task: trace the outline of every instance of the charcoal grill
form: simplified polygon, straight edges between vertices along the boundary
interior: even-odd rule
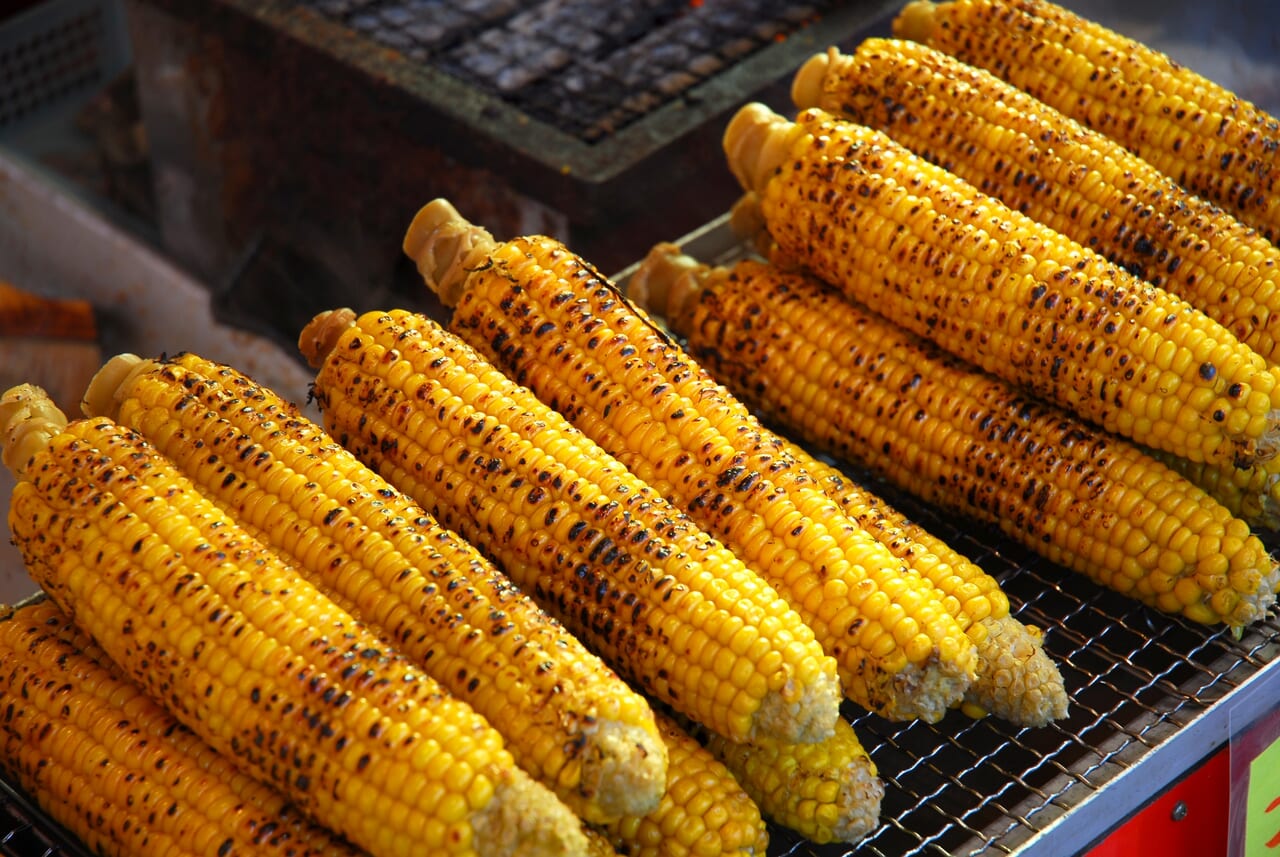
[[[532,3],[467,0],[127,0],[143,113],[152,147],[161,229],[172,252],[204,277],[222,285],[252,263],[255,249],[281,250],[343,281],[357,298],[407,273],[397,246],[416,208],[434,196],[447,196],[470,218],[502,236],[538,231],[559,236],[606,271],[626,265],[657,241],[689,231],[727,209],[738,191],[723,163],[719,137],[732,109],[754,97],[781,103],[789,75],[810,53],[881,25],[893,4],[884,0],[681,0],[544,0]],[[230,282],[227,303],[244,318],[271,309],[253,302],[251,285]]]

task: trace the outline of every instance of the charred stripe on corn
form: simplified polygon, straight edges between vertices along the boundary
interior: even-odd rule
[[[349,311],[321,314],[303,331],[299,343],[318,372],[315,390],[330,431],[358,456],[438,518],[499,561],[508,574],[609,662],[654,696],[721,733],[738,738],[765,733],[812,741],[829,733],[837,715],[839,691],[834,662],[824,654],[803,620],[759,577],[628,470],[460,340],[425,317],[399,310],[358,317]]]
[[[1094,250],[1136,276],[1179,295],[1217,321],[1270,362],[1280,362],[1280,248],[1211,203],[1197,197],[1110,138],[1089,129],[993,75],[917,42],[868,38],[849,56],[834,48],[807,61],[793,81],[793,97],[799,107],[820,107],[890,134],[898,142],[1019,211]]]
[[[888,717],[939,719],[970,684],[974,659],[971,646],[931,582],[904,572],[899,561],[839,510],[808,475],[764,439],[748,411],[647,320],[600,274],[555,239],[534,235],[500,243],[464,219],[443,199],[422,208],[404,242],[435,292],[459,298],[450,328],[652,485],[661,487],[677,504],[761,574],[794,606],[839,665],[845,691],[857,702]],[[456,242],[464,235],[462,259],[443,244]]]
[[[1145,45],[1044,0],[961,0],[939,3],[910,2],[893,23],[894,35],[927,43],[972,64],[985,67],[1044,102],[1116,140],[1196,194],[1222,205],[1274,242],[1280,237],[1280,121],[1205,77]]]
[[[66,421],[41,392],[20,386],[0,399],[0,430],[8,440],[7,459],[20,458],[9,518],[15,540],[33,577],[125,671],[197,734],[373,855],[411,854],[426,846],[441,854],[581,854],[586,845],[571,813],[551,793],[518,770],[492,727],[325,597],[199,493],[178,470],[134,433],[103,418]]]
[[[1186,480],[1123,440],[1106,435],[1055,408],[1033,402],[1005,384],[934,348],[803,275],[782,273],[750,260],[705,278],[703,288],[684,302],[685,315],[671,323],[688,335],[690,347],[765,416],[789,425],[801,438],[881,474],[918,497],[995,524],[1032,550],[1157,608],[1199,621],[1243,626],[1259,619],[1274,601],[1280,572],[1248,525]]]
[[[112,418],[139,432],[237,520],[252,525],[338,604],[384,635],[457,696],[465,700],[499,729],[517,762],[589,821],[601,821],[654,808],[662,793],[666,757],[648,703],[467,543],[450,533],[281,398],[230,367],[184,353],[161,363],[122,355],[107,363],[86,394],[87,412]]]
[[[306,819],[274,791],[239,771],[128,681],[52,601],[39,600],[20,607],[0,621],[0,730],[5,742],[0,763],[8,778],[29,793],[46,812],[97,853],[114,855],[195,854],[277,854],[295,857],[355,857],[360,852]]]
[[[746,188],[757,191],[768,230],[780,248],[845,293],[944,348],[1117,433],[1188,458],[1246,466],[1274,455],[1280,433],[1280,393],[1274,368],[1218,324],[1170,293],[1142,283],[1071,240],[982,194],[961,179],[911,153],[884,134],[814,109],[803,111],[794,124],[756,103],[739,111],[725,134],[725,148],[734,171]]]

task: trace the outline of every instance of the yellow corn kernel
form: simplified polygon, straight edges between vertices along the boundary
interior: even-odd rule
[[[972,683],[973,649],[930,580],[903,573],[901,562],[833,504],[805,471],[766,440],[747,411],[647,320],[603,277],[554,238],[530,236],[499,243],[463,219],[442,199],[422,208],[404,242],[437,293],[458,296],[450,328],[649,483],[670,486],[670,499],[763,576],[797,610],[829,653],[837,657],[845,692],[855,701],[890,718],[938,720]],[[865,601],[891,585],[902,599],[889,610],[863,610]],[[467,233],[465,259],[451,261],[440,243],[453,241]],[[466,278],[462,285],[433,278],[441,266]]]
[[[683,314],[667,321],[686,337],[692,352],[765,418],[786,426],[804,441],[880,475],[920,499],[992,524],[1033,551],[1160,609],[1175,609],[1198,621],[1212,612],[1215,621],[1239,627],[1260,619],[1275,599],[1280,572],[1249,527],[1187,480],[1128,443],[1028,397],[886,321],[811,278],[746,259],[727,270],[708,272],[682,302]],[[836,383],[810,377],[797,353],[803,342],[826,340]],[[1222,555],[1240,572],[1236,584],[1220,572]],[[1139,556],[1125,551],[1126,544],[1148,544]],[[1229,589],[1237,599],[1216,596]],[[1178,583],[1195,580],[1196,590]]]
[[[768,835],[759,809],[727,769],[670,717],[659,712],[657,718],[670,759],[667,787],[659,807],[644,815],[628,816],[600,828],[619,854],[638,857],[763,857],[767,853]]]
[[[1280,120],[1161,53],[1046,0],[957,0],[941,3],[916,0],[908,4],[893,24],[894,35],[931,45],[971,64],[985,67],[1045,103],[1119,142],[1197,195],[1221,205],[1274,242],[1280,238]]]
[[[992,74],[918,42],[868,38],[850,56],[833,49],[812,58],[795,77],[792,94],[799,108],[819,107],[889,134],[899,143],[973,184],[977,189],[1084,245],[1145,280],[1178,295],[1217,321],[1272,364],[1280,361],[1280,248],[1209,201],[1197,197],[1114,140],[1084,126]],[[1172,378],[1180,378],[1192,367],[1189,350],[1173,355]],[[1231,355],[1210,357],[1209,363],[1227,364]],[[1099,177],[1085,188],[1080,180],[1088,174]]]
[[[239,771],[122,676],[104,654],[50,601],[42,599],[21,606],[0,620],[0,658],[6,666],[0,677],[0,705],[10,704],[12,713],[0,726],[4,749],[0,764],[8,779],[28,792],[44,810],[97,853],[123,855],[162,854],[166,847],[185,853],[242,852],[318,857],[355,857],[359,852],[300,815],[280,794]]]
[[[791,123],[758,104],[742,108],[724,135],[733,171],[757,192],[771,236],[780,247],[847,294],[951,352],[1111,430],[1134,429],[1133,416],[1146,416],[1144,385],[1169,367],[1180,350],[1194,355],[1172,396],[1180,405],[1173,419],[1153,418],[1150,432],[1132,439],[1195,460],[1248,465],[1275,453],[1279,407],[1270,365],[1220,325],[1167,292],[1142,283],[1079,245],[979,192],[959,178],[914,155],[881,133],[811,108]],[[978,262],[975,252],[997,233],[1037,260],[1032,275]],[[1220,366],[1202,357],[1224,346],[1239,357]]]
[[[493,728],[319,592],[206,498],[178,470],[134,433],[106,419],[51,418],[43,392],[19,386],[0,398],[0,431],[10,452],[23,445],[9,516],[11,531],[32,577],[127,674],[209,744],[371,854],[400,854],[385,843],[398,804],[406,804],[412,825],[440,824],[437,806],[407,801],[408,791],[446,782],[480,800],[468,803],[463,836],[413,844],[443,854],[580,854],[586,846],[568,808],[516,767]],[[264,639],[276,639],[284,656],[271,672],[251,673],[246,666]],[[411,765],[413,782],[397,793],[388,790],[386,773],[402,763]],[[492,787],[477,789],[472,780],[488,781]]]
[[[822,844],[833,842],[856,843],[877,827],[884,788],[875,766],[848,721],[840,720],[833,736],[823,742],[799,745],[770,740],[735,743],[713,734],[703,735],[707,748],[733,773],[767,818],[798,832],[814,842]]]
[[[654,696],[726,735],[779,734],[810,741],[829,733],[836,718],[839,693],[834,661],[823,654],[811,630],[765,582],[628,470],[462,342],[424,316],[395,310],[359,316],[347,311],[320,315],[302,332],[299,343],[318,372],[315,390],[330,431],[341,443],[448,526],[499,561],[513,579],[618,670]],[[730,642],[744,627],[760,641],[749,656],[755,666],[746,684],[727,686],[722,675],[739,675]],[[538,523],[524,529],[511,523],[523,515]]]
[[[648,703],[467,543],[448,531],[281,398],[230,367],[188,353],[160,361],[144,361],[123,354],[104,365],[85,397],[86,413],[110,417],[140,433],[222,507],[293,562],[334,602],[386,637],[458,697],[466,701],[500,730],[517,763],[585,818],[597,822],[655,807],[665,781],[665,754]]]

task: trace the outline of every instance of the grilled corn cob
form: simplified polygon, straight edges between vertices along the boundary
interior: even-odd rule
[[[966,710],[973,714],[990,713],[1022,726],[1041,726],[1066,715],[1068,700],[1060,672],[1043,650],[1041,634],[1010,617],[1008,599],[992,577],[879,498],[790,442],[761,428],[782,453],[796,460],[840,508],[915,573],[930,580],[957,601],[968,625],[962,625],[973,640],[978,661],[974,682],[965,695]],[[692,311],[688,301],[698,295],[697,282],[712,275],[711,270],[682,254],[674,244],[657,244],[632,276],[627,288],[644,309],[670,316],[678,326],[686,324]],[[746,218],[738,227],[757,222],[750,214],[750,200],[735,207],[735,213]],[[711,364],[718,362],[718,355],[712,355]]]
[[[989,73],[917,42],[868,38],[849,56],[834,49],[809,59],[793,81],[793,98],[800,108],[819,107],[887,133],[899,143],[1023,213],[1094,250],[1135,275],[1180,296],[1216,320],[1271,363],[1280,362],[1280,248],[1211,203],[1198,198],[1110,138],[1088,129]]]
[[[800,746],[767,739],[735,744],[715,735],[704,735],[709,751],[729,769],[768,818],[800,833],[812,841],[822,844],[833,842],[857,843],[877,826],[884,789],[874,764],[847,721],[840,720],[831,739]]]
[[[277,793],[240,772],[128,681],[52,602],[42,599],[17,607],[0,621],[0,730],[5,748],[0,763],[9,781],[25,789],[49,815],[73,833],[93,852],[110,856],[276,854],[297,857],[356,857],[360,852],[304,818]]]
[[[1262,617],[1276,597],[1280,572],[1248,525],[1186,480],[1121,439],[1110,437],[1053,407],[1035,403],[1006,384],[942,352],[803,275],[781,272],[747,259],[728,270],[703,268],[682,281],[668,321],[688,337],[689,348],[765,417],[785,424],[799,437],[880,474],[919,498],[999,526],[1007,535],[1052,560],[1152,606],[1197,621],[1242,627]]]
[[[768,580],[813,629],[826,651],[837,659],[845,692],[861,705],[894,719],[939,719],[970,685],[974,660],[971,644],[931,582],[902,571],[902,564],[830,502],[819,486],[788,458],[772,454],[749,413],[643,317],[605,279],[554,239],[536,235],[500,243],[461,217],[445,200],[438,200],[423,208],[408,231],[404,246],[446,305],[456,299],[451,329],[674,502]]]
[[[766,857],[769,836],[759,809],[728,770],[671,717],[658,711],[657,721],[669,751],[670,765],[666,790],[658,808],[642,816],[625,817],[602,828],[618,854],[639,857]]]
[[[204,497],[177,469],[133,433],[103,418],[67,421],[39,391],[19,387],[0,399],[0,431],[6,439],[5,459],[20,477],[12,495],[9,519],[13,536],[34,579],[143,689],[220,752],[373,855],[444,854],[581,854],[586,848],[577,819],[552,794],[517,768],[493,728],[321,594]]]
[[[1247,466],[1275,454],[1280,398],[1275,369],[1218,324],[1183,301],[1110,266],[1105,259],[979,192],[962,180],[907,151],[884,134],[813,109],[802,112],[795,124],[754,103],[739,111],[724,135],[732,170],[747,189],[757,191],[770,234],[781,249],[850,296],[950,351],[1116,433],[1193,460]]]
[[[501,732],[518,765],[549,786],[582,817],[597,822],[649,811],[657,805],[665,783],[665,750],[648,703],[462,539],[451,534],[282,399],[235,370],[189,353],[161,361],[145,361],[132,355],[119,355],[103,367],[85,395],[86,415],[109,417],[141,434],[223,508],[307,574],[313,584],[420,664],[454,695],[466,701]]]
[[[1280,122],[1263,110],[1151,48],[1044,0],[959,0],[939,4],[920,0],[907,4],[893,24],[894,35],[929,44],[974,65],[984,66],[1047,104],[1114,139],[1198,195],[1222,205],[1274,242],[1280,239]]]
[[[301,332],[300,348],[318,372],[315,390],[329,430],[341,443],[451,528],[494,557],[513,579],[620,671],[651,695],[722,734],[739,740],[755,734],[777,734],[793,740],[816,740],[830,733],[838,713],[839,689],[834,662],[825,655],[800,617],[762,580],[638,478],[461,341],[425,317],[400,310],[356,316],[348,310],[320,314]]]

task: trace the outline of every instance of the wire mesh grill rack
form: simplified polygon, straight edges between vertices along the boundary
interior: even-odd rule
[[[1280,619],[1270,616],[1236,639],[1228,630],[1207,628],[1157,613],[1030,553],[992,528],[949,517],[920,504],[883,483],[851,469],[851,473],[1001,581],[1020,620],[1045,630],[1046,648],[1059,665],[1071,697],[1069,717],[1043,729],[1019,729],[993,718],[973,720],[953,711],[940,724],[892,723],[846,706],[845,712],[873,758],[886,785],[880,826],[858,845],[815,845],[772,825],[769,857],[928,857],[988,854],[1059,855],[1080,850],[1135,811],[1147,796],[1154,796],[1224,744],[1226,713],[1246,688],[1251,700],[1280,683],[1275,662],[1280,655]],[[68,837],[15,788],[0,781],[0,853],[20,857],[87,857],[88,852]],[[695,256],[721,263],[741,254],[722,219],[680,242]],[[1212,735],[1200,726],[1217,723]]]

